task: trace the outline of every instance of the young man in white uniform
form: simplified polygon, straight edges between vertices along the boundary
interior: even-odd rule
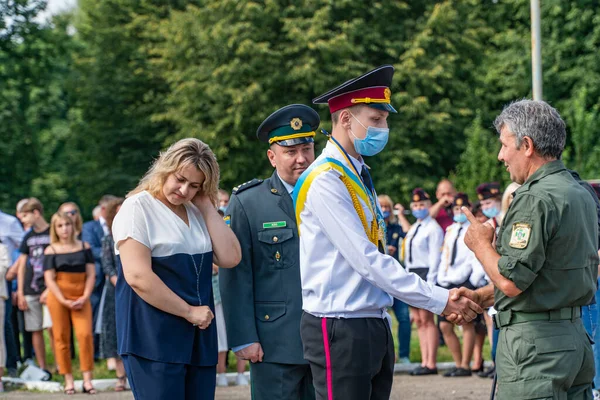
[[[449,292],[424,281],[416,275],[407,273],[393,257],[382,253],[385,248],[385,224],[363,156],[373,156],[383,149],[388,140],[387,117],[394,109],[390,104],[390,89],[394,68],[388,65],[380,67],[346,83],[313,100],[315,104],[329,104],[333,122],[332,134],[323,152],[298,181],[293,194],[300,237],[300,265],[304,314],[301,321],[301,334],[305,356],[311,366],[317,399],[389,399],[392,384],[394,359],[393,340],[386,308],[392,305],[392,295],[415,307],[427,309],[438,314],[456,311],[470,321],[481,309],[471,301],[449,302]]]

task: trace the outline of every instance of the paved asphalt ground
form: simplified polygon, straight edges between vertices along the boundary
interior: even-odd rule
[[[396,375],[394,379],[393,391],[390,400],[406,400],[411,399],[418,400],[422,399],[451,400],[479,400],[489,398],[492,381],[491,379],[483,379],[475,376],[466,378],[444,378],[440,375],[425,377],[413,377],[406,375]],[[72,396],[67,396],[60,394],[38,393],[32,393],[21,391],[14,391],[0,394],[0,399],[39,400],[56,400],[60,399],[81,400],[134,400],[131,392],[116,393],[112,392],[103,392],[91,397],[89,395],[79,394]],[[229,387],[227,388],[217,388],[215,400],[250,400],[250,392],[249,387]]]

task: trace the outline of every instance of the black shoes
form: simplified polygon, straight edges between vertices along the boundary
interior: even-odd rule
[[[454,367],[443,375],[445,377],[467,377],[472,375],[472,371],[470,369],[458,368]]]
[[[411,371],[410,374],[412,376],[433,375],[436,375],[438,372],[437,368],[431,369],[427,367],[420,366]]]
[[[484,371],[484,364],[483,360],[479,368],[475,369],[472,368],[471,371],[474,374],[480,375],[478,374]]]
[[[478,372],[477,375],[482,378],[493,378],[493,377],[495,373],[495,367],[490,367],[481,372]]]

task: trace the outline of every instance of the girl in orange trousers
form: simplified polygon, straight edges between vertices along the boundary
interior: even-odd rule
[[[71,362],[70,345],[71,322],[72,322],[79,347],[80,365],[83,375],[83,393],[96,394],[92,384],[93,358],[92,311],[89,298],[95,281],[95,269],[94,260],[89,245],[76,239],[73,224],[68,214],[62,213],[57,213],[52,216],[50,227],[50,234],[51,244],[45,249],[44,264],[44,274],[46,285],[50,292],[48,296],[47,303],[53,323],[53,331],[56,359],[60,373],[64,375],[65,383],[65,394],[71,395],[75,393]]]

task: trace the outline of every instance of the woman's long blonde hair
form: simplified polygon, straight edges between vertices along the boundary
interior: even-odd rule
[[[76,213],[75,219],[74,228],[76,236],[80,234],[82,231],[82,227],[83,223],[80,209],[76,203],[72,202],[66,202],[62,204],[61,204],[58,210],[58,212],[63,213],[63,212],[64,207],[70,206],[77,210],[77,215]]]
[[[56,229],[56,225],[59,220],[65,221],[72,225],[73,227],[69,241],[72,245],[76,240],[76,235],[75,226],[72,221],[69,215],[65,213],[61,212],[57,212],[52,215],[50,223],[50,243],[55,244],[60,242]]]
[[[169,175],[189,165],[194,165],[204,174],[205,178],[200,191],[208,195],[212,202],[216,205],[218,200],[218,188],[220,172],[216,157],[207,144],[195,138],[187,138],[178,141],[172,145],[165,151],[161,153],[141,180],[136,188],[127,194],[127,198],[142,191],[147,191],[155,197],[159,195],[166,180]]]

